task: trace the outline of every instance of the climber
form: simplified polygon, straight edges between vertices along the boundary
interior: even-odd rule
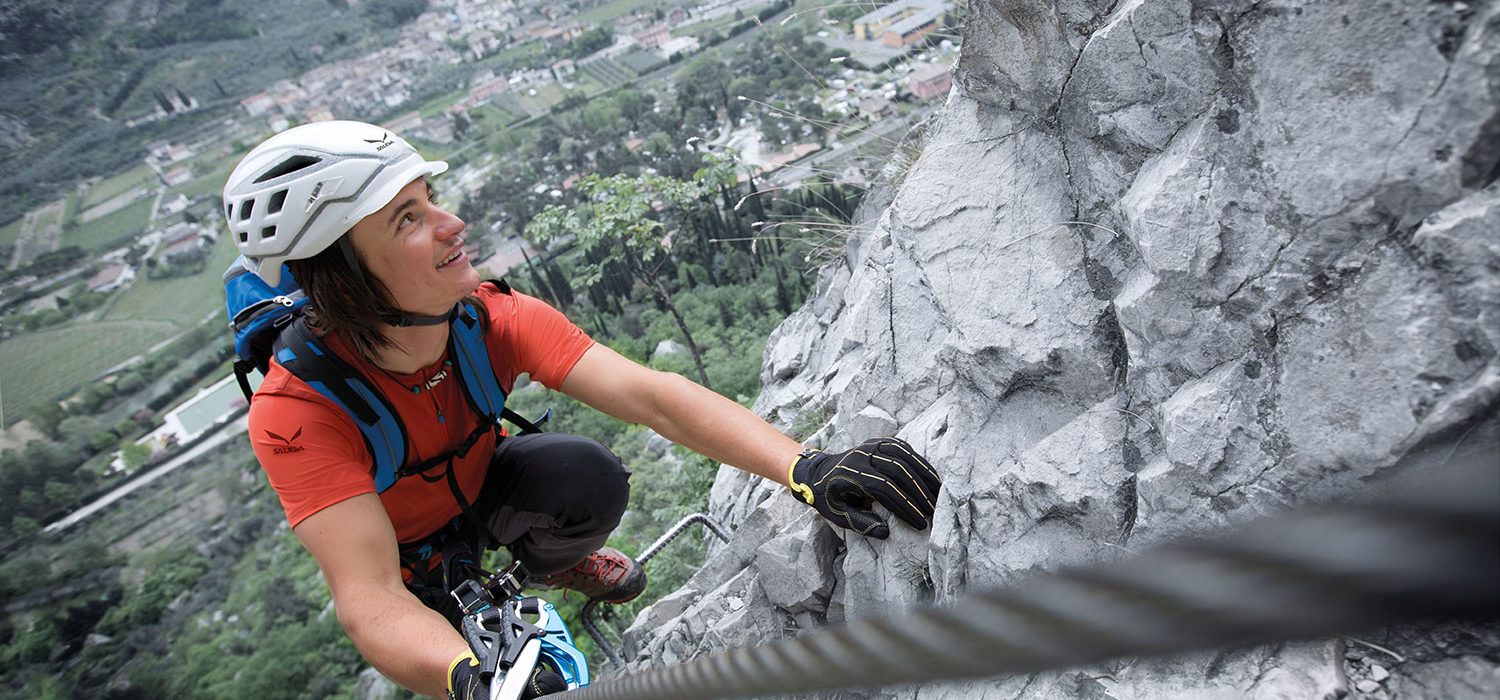
[[[550,432],[506,436],[485,427],[455,375],[450,338],[455,318],[466,311],[477,314],[493,373],[507,393],[520,373],[608,414],[641,425],[713,459],[788,486],[829,521],[869,537],[886,538],[891,531],[876,502],[917,530],[928,527],[940,482],[935,470],[903,441],[880,437],[838,454],[805,449],[748,410],[678,375],[646,369],[599,344],[546,303],[480,278],[464,252],[465,223],[439,206],[429,179],[447,170],[446,162],[425,160],[404,140],[381,127],[357,122],[321,122],[293,128],[262,142],[239,161],[224,189],[225,216],[246,268],[274,287],[286,269],[310,299],[303,319],[327,350],[356,370],[383,398],[408,435],[407,464],[425,469],[376,488],[370,440],[362,437],[348,411],[276,360],[250,403],[249,429],[253,450],[281,501],[293,532],[321,568],[345,632],[370,664],[396,683],[432,697],[474,697],[473,655],[443,611],[442,554],[454,534],[482,524],[481,540],[507,549],[533,573],[540,587],[567,588],[604,602],[624,602],[643,591],[646,573],[631,557],[603,545],[626,508],[629,471],[609,449],[585,437]]]

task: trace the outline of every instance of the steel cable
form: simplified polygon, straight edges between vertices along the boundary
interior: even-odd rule
[[[949,605],[828,628],[779,643],[720,652],[672,666],[647,669],[568,692],[569,700],[683,700],[780,694],[994,676],[1076,666],[1126,656],[1143,656],[1282,640],[1316,638],[1424,617],[1493,616],[1500,612],[1500,458],[1490,451],[1448,478],[1434,478],[1383,500],[1304,511],[1253,523],[1222,537],[1173,545],[1100,566],[1034,577],[1010,588],[969,594]]]
[[[636,558],[637,562],[643,566],[667,545],[681,535],[694,523],[700,523],[715,536],[724,542],[729,542],[730,535],[723,525],[708,515],[701,513],[695,513],[684,517],[671,527]],[[618,667],[624,665],[623,659],[604,633],[600,629],[593,618],[600,604],[599,600],[590,600],[581,611],[582,626],[610,663]]]

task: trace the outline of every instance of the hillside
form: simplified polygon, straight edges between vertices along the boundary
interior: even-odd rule
[[[367,51],[426,6],[427,0],[372,0],[351,9],[343,0],[268,0],[248,4],[214,0],[69,0],[9,0],[0,10],[0,91],[0,223],[8,222],[86,177],[109,176],[140,162],[151,140],[181,137],[184,133],[238,112],[238,101],[273,83],[335,59]],[[198,109],[153,121],[150,116],[170,100],[195,101]]]
[[[789,494],[726,468],[714,485],[712,513],[739,528],[687,586],[641,614],[627,635],[626,653],[634,670],[666,665],[722,649],[781,640],[833,623],[879,617],[1068,566],[1103,562],[1189,534],[1241,523],[1300,504],[1345,498],[1397,475],[1402,458],[1444,439],[1496,454],[1500,332],[1500,191],[1498,187],[1500,12],[1493,3],[1144,2],[1022,2],[987,0],[972,3],[956,85],[912,162],[894,162],[881,179],[900,183],[849,232],[846,257],[823,269],[817,296],[772,334],[757,410],[783,423],[820,425],[810,443],[843,450],[874,434],[896,434],[926,453],[946,478],[933,528],[876,542],[831,529]],[[1372,630],[1361,645],[1330,640],[1116,663],[978,682],[859,692],[861,698],[1368,697],[1494,697],[1500,638],[1492,625]]]

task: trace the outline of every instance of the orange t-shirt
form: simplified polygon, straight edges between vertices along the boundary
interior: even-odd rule
[[[249,415],[249,433],[255,454],[282,503],[291,527],[326,507],[355,496],[375,492],[371,457],[351,416],[275,361],[252,399]],[[558,388],[576,363],[595,341],[545,302],[516,292],[508,294],[483,284],[476,293],[490,317],[484,342],[501,388],[509,394],[521,372],[553,390]],[[405,425],[408,436],[408,465],[454,451],[482,420],[470,406],[447,355],[417,373],[403,375],[384,371],[356,354],[338,333],[323,337],[325,344],[359,371],[388,399]],[[429,482],[418,476],[403,477],[380,496],[400,542],[412,542],[437,530],[462,512],[444,478]],[[463,459],[454,460],[455,477],[471,503],[481,487],[495,444],[493,431],[479,439]],[[437,466],[428,475],[440,475],[443,467]]]

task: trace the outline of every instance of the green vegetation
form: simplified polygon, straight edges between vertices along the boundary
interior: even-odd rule
[[[487,59],[486,63],[494,62],[503,64],[513,62],[517,62],[538,57],[546,56],[546,46],[542,40],[537,39],[530,42],[512,46]]]
[[[43,688],[71,689],[71,697],[148,698],[240,698],[247,690],[262,698],[351,698],[361,663],[327,608],[328,597],[312,561],[282,525],[282,513],[249,454],[248,444],[241,440],[230,449],[163,479],[160,487],[142,492],[131,505],[116,510],[58,544],[38,541],[8,555],[0,567],[0,598],[35,609],[25,620],[0,624],[0,657],[5,659],[0,698],[33,698]],[[64,670],[53,668],[53,658],[77,659]]]
[[[531,116],[514,93],[508,92],[490,97],[488,107],[504,113],[505,117],[504,123],[510,123]]]
[[[154,197],[148,194],[127,206],[88,222],[64,229],[62,240],[64,245],[74,245],[87,250],[93,250],[109,246],[120,245],[145,232],[150,224],[150,217]]]
[[[153,186],[158,181],[155,174],[146,164],[141,164],[136,167],[122,173],[101,180],[88,188],[79,203],[79,209],[85,211],[92,207],[112,199],[117,196],[138,188]]]
[[[528,113],[534,116],[544,114],[554,106],[562,102],[565,92],[562,87],[554,83],[546,83],[529,88],[524,94],[519,95],[518,99]]]
[[[396,27],[404,24],[415,18],[428,9],[429,0],[365,0],[360,6],[360,10],[378,26],[387,26]]]
[[[690,182],[654,175],[600,177],[591,174],[578,183],[579,190],[592,212],[581,215],[582,210],[553,206],[539,213],[527,227],[527,235],[541,243],[574,235],[583,248],[587,262],[574,268],[573,288],[585,290],[603,281],[609,267],[621,265],[635,281],[647,286],[657,303],[672,315],[693,357],[700,383],[711,387],[701,352],[684,318],[673,302],[662,276],[671,270],[663,223],[652,214],[653,208],[659,207],[683,213],[714,193],[717,188],[733,182],[732,165],[719,157],[713,161],[716,167],[705,168]]]
[[[614,43],[614,35],[613,24],[603,23],[580,34],[572,39],[564,50],[563,55],[570,58],[575,58],[587,56],[610,46]]]
[[[6,252],[19,240],[21,233],[22,219],[17,219],[0,227],[0,245],[5,247]],[[0,259],[0,266],[10,263],[7,255]]]
[[[586,9],[579,13],[578,19],[585,22],[596,23],[613,20],[624,15],[636,12],[654,11],[672,7],[679,7],[687,4],[680,1],[673,2],[666,0],[609,0],[590,8]]]
[[[632,51],[619,57],[619,65],[626,70],[631,71],[638,75],[657,69],[668,62],[656,54],[642,51]]]
[[[36,536],[42,526],[117,482],[104,468],[116,448],[132,469],[162,458],[132,442],[196,387],[224,375],[228,355],[219,274],[235,252],[221,240],[204,261],[170,272],[142,264],[134,287],[77,303],[43,330],[20,332],[17,315],[6,316],[0,368],[8,419],[24,414],[47,438],[0,454],[0,602],[12,614],[0,617],[0,697],[179,697],[352,698],[364,664],[342,635],[314,563],[284,525],[282,510],[241,439],[147,488],[57,541]],[[532,233],[541,253],[507,275],[516,288],[555,304],[602,343],[653,368],[685,374],[746,405],[756,398],[766,336],[811,290],[810,266],[838,252],[860,191],[824,180],[778,189],[757,178],[741,180],[697,138],[717,138],[724,124],[765,115],[737,98],[744,94],[814,117],[839,66],[825,45],[801,39],[818,14],[757,30],[747,11],[700,37],[710,49],[686,61],[669,83],[636,83],[635,78],[666,63],[650,53],[581,61],[574,91],[550,84],[498,94],[460,123],[450,162],[493,165],[487,183],[457,200],[474,236]],[[124,173],[94,183],[58,214],[69,244],[14,275],[63,272],[143,213],[120,210],[76,231],[81,213],[137,186],[159,186],[139,160],[152,140],[173,140],[238,111],[237,98],[326,61],[364,51],[418,0],[267,0],[262,3],[165,0],[116,6],[125,15],[117,29],[83,21],[72,9],[53,12],[76,36],[77,58],[44,41],[13,63],[0,62],[0,114],[28,96],[52,119],[34,135],[61,162],[0,174],[0,220],[66,194],[78,174]],[[649,433],[535,386],[515,390],[509,404],[528,417],[556,408],[549,430],[584,434],[610,445],[635,472],[628,515],[610,543],[636,554],[684,515],[702,511],[717,464],[674,448],[664,455],[648,449]],[[470,63],[430,67],[412,99],[427,114],[464,95],[475,71],[543,67],[557,59],[538,40]],[[252,40],[228,38],[160,47],[113,48],[153,5],[168,25],[199,12],[224,21],[216,31],[233,37],[236,18],[288,31]],[[651,560],[651,589],[603,623],[616,636],[638,610],[679,585],[701,565],[706,540],[690,533]],[[213,197],[235,159],[219,155],[249,144],[217,144],[189,161],[196,179],[165,194],[198,198],[187,214],[209,223],[219,208]],[[178,92],[210,103],[201,111],[125,129],[123,122]],[[678,0],[612,0],[577,15],[594,25],[635,10],[659,13],[688,3]],[[769,141],[815,139],[822,133],[805,120],[768,125],[758,124]],[[581,598],[550,593],[586,650],[594,652],[578,620]],[[16,70],[45,62],[57,63],[47,90],[18,83]],[[827,406],[808,406],[795,418],[798,438],[827,421]],[[75,278],[35,292],[21,303],[69,289]],[[0,246],[20,236],[15,223],[0,227]],[[145,359],[104,377],[105,371],[135,354]],[[80,117],[102,101],[107,122]],[[631,244],[611,246],[607,236],[624,231]],[[27,8],[47,10],[57,3],[16,0]],[[83,90],[74,105],[56,85]],[[784,12],[790,2],[778,2],[755,13]],[[97,11],[105,0],[83,0],[78,6]],[[327,42],[314,56],[308,36]],[[171,346],[146,351],[180,333]],[[436,157],[446,148],[422,143]]]
[[[191,162],[194,179],[182,185],[168,190],[166,195],[183,194],[191,199],[210,198],[214,201],[210,209],[217,213],[219,197],[230,172],[236,163],[233,159],[210,156],[196,158]]]
[[[200,264],[196,275],[152,280],[143,272],[129,288],[89,296],[107,300],[98,319],[86,314],[63,326],[19,334],[3,341],[0,363],[0,386],[3,390],[7,417],[27,415],[39,407],[64,397],[127,359],[197,325],[216,312],[223,314],[221,274],[236,253],[232,245],[222,239],[212,249],[209,258]]]
[[[583,62],[578,65],[579,72],[591,78],[603,86],[612,86],[627,83],[636,77],[635,72],[608,58],[601,58]]]
[[[107,320],[167,321],[180,330],[200,322],[208,315],[214,312],[226,313],[223,306],[222,273],[238,253],[228,241],[221,238],[214,244],[209,258],[195,275],[155,280],[139,280],[120,296],[106,317]]]
[[[139,28],[127,33],[127,40],[137,48],[161,48],[182,43],[250,38],[256,34],[255,27],[241,11],[231,5],[227,6],[223,0],[201,0],[176,6],[162,2],[165,11],[158,11],[155,24],[149,28]]]
[[[64,208],[54,207],[48,207],[39,210],[34,214],[31,225],[33,230],[44,229],[55,227],[59,227],[63,224],[65,213]]]
[[[35,397],[38,403],[27,412],[44,439],[27,443],[24,448],[0,452],[0,549],[16,546],[16,539],[96,496],[95,490],[108,485],[99,481],[112,448],[121,440],[133,439],[155,423],[155,412],[182,399],[203,377],[220,369],[228,354],[228,345],[205,327],[198,327],[146,357],[103,378],[94,378],[79,389],[60,395]],[[25,358],[43,379],[53,369],[49,362],[69,362],[73,352],[110,352],[111,335],[98,338],[78,336],[77,342],[60,346],[45,356],[32,355]],[[164,335],[159,328],[139,341],[160,341]],[[105,333],[145,324],[130,324],[119,329],[98,325]],[[118,355],[116,359],[123,363],[129,355]]]
[[[3,342],[5,360],[0,365],[0,385],[3,389],[7,416],[25,415],[42,405],[59,400],[99,375],[101,371],[144,351],[174,333],[173,325],[167,321],[147,322],[131,320],[82,324],[24,334]]]
[[[322,63],[366,52],[365,37],[375,42],[393,35],[401,26],[391,18],[409,18],[427,0],[369,0],[354,10],[341,0],[268,0],[242,4],[225,0],[163,0],[159,2],[116,2],[112,0],[8,0],[0,14],[0,36],[6,39],[5,57],[0,62],[0,114],[23,115],[32,143],[0,158],[0,222],[8,223],[46,202],[55,201],[76,182],[91,177],[107,177],[139,167],[148,143],[176,138],[240,113],[237,100]],[[183,97],[198,101],[200,110],[152,122],[132,122],[155,111],[163,101]],[[260,37],[257,28],[275,28]]]

